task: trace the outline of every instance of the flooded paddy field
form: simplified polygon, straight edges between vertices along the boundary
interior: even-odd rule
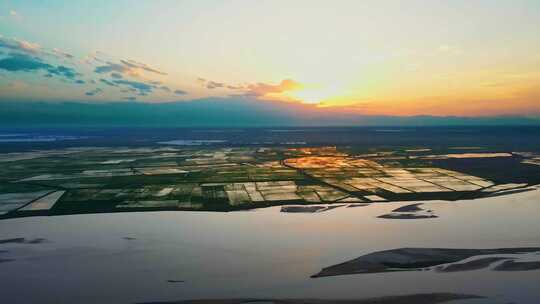
[[[165,144],[143,147],[77,147],[61,149],[0,153],[0,180],[0,209],[2,218],[85,213],[180,210],[189,211],[230,211],[260,208],[279,205],[348,204],[406,201],[446,200],[451,201],[479,198],[525,191],[530,187],[540,183],[540,167],[530,162],[539,156],[536,152],[477,152],[434,154],[431,149],[427,155],[415,149],[372,149],[371,153],[357,153],[349,146],[278,147],[266,146],[224,147],[220,146],[188,147]],[[405,218],[401,216],[385,216],[395,218]],[[434,217],[430,213],[423,218]]]

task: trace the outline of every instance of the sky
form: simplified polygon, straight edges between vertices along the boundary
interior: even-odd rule
[[[0,106],[15,102],[86,102],[90,103],[137,102],[153,104],[219,99],[225,108],[228,102],[266,103],[270,106],[304,108],[322,113],[342,114],[410,116],[416,115],[455,116],[489,116],[512,115],[540,117],[540,1],[457,0],[393,1],[314,1],[248,1],[142,1],[51,1],[0,0]]]

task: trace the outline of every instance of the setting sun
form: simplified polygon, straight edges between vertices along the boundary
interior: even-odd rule
[[[290,96],[293,99],[298,100],[304,103],[309,104],[320,104],[324,102],[327,102],[339,97],[346,92],[346,88],[342,86],[338,85],[304,85],[303,89],[292,91],[286,95]]]

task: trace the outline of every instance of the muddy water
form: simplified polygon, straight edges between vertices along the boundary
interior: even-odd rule
[[[478,248],[540,246],[540,189],[512,195],[457,202],[426,202],[421,208],[432,210],[439,218],[410,220],[376,218],[408,203],[386,203],[354,208],[342,207],[319,213],[282,213],[280,207],[228,213],[192,212],[162,212],[126,213],[23,218],[0,221],[0,240],[26,238],[22,241],[0,243],[0,285],[3,299],[10,299],[9,303],[65,303],[131,303],[144,301],[175,300],[199,298],[231,298],[248,297],[345,299],[432,292],[450,292],[474,294],[489,297],[488,300],[471,300],[470,303],[536,303],[540,296],[540,270],[501,272],[488,269],[448,273],[429,271],[349,275],[314,279],[309,277],[324,268],[375,251],[406,247]]]

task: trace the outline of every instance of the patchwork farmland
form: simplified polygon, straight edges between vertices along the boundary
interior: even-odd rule
[[[145,148],[71,148],[60,150],[1,154],[0,216],[4,218],[39,215],[54,215],[84,213],[166,210],[207,211],[230,211],[280,205],[338,204],[365,204],[398,201],[447,200],[470,199],[507,193],[538,183],[533,174],[530,181],[505,180],[504,175],[490,175],[479,169],[478,174],[452,169],[452,163],[444,163],[439,167],[436,162],[472,160],[476,163],[495,161],[537,169],[538,155],[529,153],[462,153],[431,154],[431,149],[405,149],[397,151],[375,151],[369,154],[360,154],[346,148],[326,147],[304,147],[300,148],[280,147],[206,147],[202,148],[157,146]]]

